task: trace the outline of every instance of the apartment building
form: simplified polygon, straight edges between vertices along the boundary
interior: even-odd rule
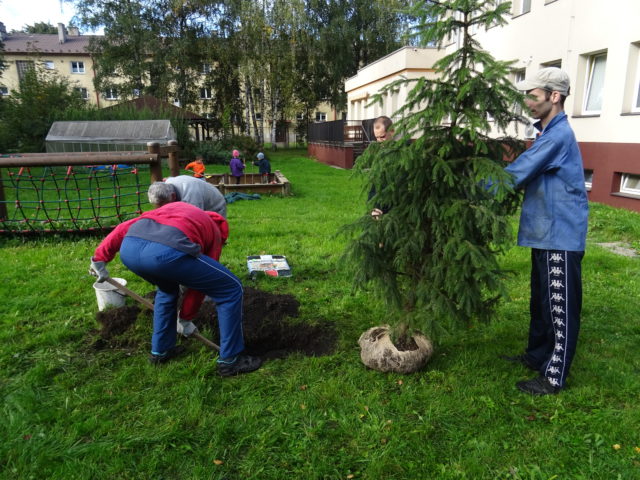
[[[499,60],[515,60],[512,76],[514,83],[543,67],[558,66],[565,70],[572,80],[571,93],[566,102],[565,108],[580,145],[584,161],[586,182],[591,200],[629,209],[640,211],[640,30],[637,23],[640,18],[640,0],[513,0],[511,15],[507,25],[473,32],[482,47]],[[425,76],[434,74],[428,69],[438,57],[460,47],[460,39],[454,34],[441,53],[428,49],[402,49],[362,69],[345,84],[349,100],[349,119],[362,120],[384,114],[391,117],[402,101],[402,91],[397,98],[389,97],[381,107],[363,107],[360,101],[397,77],[400,72],[417,75],[422,67]],[[533,129],[520,128],[511,132],[523,139],[533,136]]]
[[[4,56],[7,67],[0,76],[0,95],[10,95],[12,91],[19,90],[20,82],[27,71],[35,68],[51,74],[56,74],[69,80],[70,84],[77,90],[83,98],[99,105],[103,103],[93,84],[94,72],[92,59],[88,52],[88,47],[91,36],[79,35],[78,30],[74,28],[66,29],[63,24],[58,24],[58,34],[7,34],[4,24],[0,23],[0,35],[4,44]]]

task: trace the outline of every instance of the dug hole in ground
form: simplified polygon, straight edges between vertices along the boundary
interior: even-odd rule
[[[321,320],[312,325],[290,320],[298,316],[299,303],[293,295],[271,293],[248,287],[244,287],[243,328],[246,353],[268,359],[283,358],[295,352],[308,356],[318,356],[331,354],[335,348],[337,336],[334,326],[328,322]],[[96,313],[96,319],[101,326],[100,330],[92,331],[90,342],[92,349],[138,349],[147,347],[148,339],[141,340],[126,333],[136,321],[147,321],[150,329],[152,313],[148,310],[142,312],[138,306],[124,306],[103,311]],[[203,303],[197,315],[193,320],[200,331],[216,343],[220,343],[215,303],[207,299]],[[144,297],[154,300],[155,292],[151,292]]]

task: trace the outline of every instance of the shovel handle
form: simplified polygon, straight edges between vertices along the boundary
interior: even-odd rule
[[[208,347],[218,352],[220,351],[220,349],[218,345],[208,339],[197,332],[190,334],[190,337],[193,337]]]
[[[142,304],[146,307],[153,311],[154,307],[153,303],[137,294],[118,282],[112,278],[107,278],[105,281],[118,289],[127,295],[136,300]],[[189,336],[193,337],[208,347],[214,350],[219,352],[220,350],[219,346],[197,332],[194,333]]]
[[[140,296],[112,278],[107,278],[105,281],[132,298],[136,300],[151,310],[154,310],[154,305],[150,301]]]

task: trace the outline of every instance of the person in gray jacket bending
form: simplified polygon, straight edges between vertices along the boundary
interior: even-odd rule
[[[157,207],[176,201],[181,201],[195,206],[203,210],[215,212],[226,218],[226,200],[220,191],[214,186],[200,179],[185,175],[181,175],[174,177],[169,177],[163,182],[155,182],[150,185],[148,192],[149,202]]]

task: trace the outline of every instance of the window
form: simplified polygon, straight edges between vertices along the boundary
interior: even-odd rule
[[[115,100],[119,99],[117,90],[114,88],[109,88],[105,90],[104,94],[104,98],[107,100]]]
[[[326,113],[324,112],[316,112],[315,119],[316,122],[322,122],[326,121]]]
[[[88,100],[89,96],[88,97],[88,92],[87,88],[81,87],[74,87],[74,91],[78,93],[82,99],[87,100]]]
[[[627,174],[623,174],[621,180],[620,192],[640,196],[640,175]]]
[[[207,87],[203,87],[205,88],[200,88],[200,99],[211,99],[212,97],[211,93],[211,89]]]
[[[210,73],[211,71],[211,65],[207,63],[202,63],[200,73],[205,75]]]
[[[43,66],[46,70],[55,70],[55,66],[54,61],[51,61],[47,60],[42,62]]]
[[[607,57],[606,53],[593,55],[588,58],[587,69],[585,97],[583,107],[583,113],[599,113],[602,108],[605,72]]]
[[[9,95],[9,92],[8,87],[2,86],[0,86],[0,95],[5,96]]]
[[[302,113],[297,113],[296,118],[297,121],[301,121],[304,120],[304,114]]]
[[[26,74],[26,73],[34,68],[34,63],[31,61],[27,61],[17,60],[16,62],[16,66],[18,73],[19,81],[23,81]]]
[[[84,61],[71,61],[71,73],[77,73],[75,74],[85,73]]]
[[[633,105],[633,111],[640,111],[640,67],[639,69],[638,78],[636,82],[637,83],[636,96],[635,101]]]
[[[261,121],[262,119],[262,113],[255,113],[255,115],[254,116],[257,121]]]
[[[636,69],[633,87],[633,100],[631,106],[631,111],[636,112],[640,112],[640,45],[636,45],[635,48]]]
[[[558,68],[562,68],[562,61],[560,60],[556,60],[547,62],[541,64],[541,68],[554,67]]]
[[[530,12],[531,8],[531,0],[520,0],[516,5],[515,15],[521,15]]]
[[[585,183],[585,187],[589,192],[592,188],[593,176],[593,170],[589,170],[585,169],[584,171]]]

